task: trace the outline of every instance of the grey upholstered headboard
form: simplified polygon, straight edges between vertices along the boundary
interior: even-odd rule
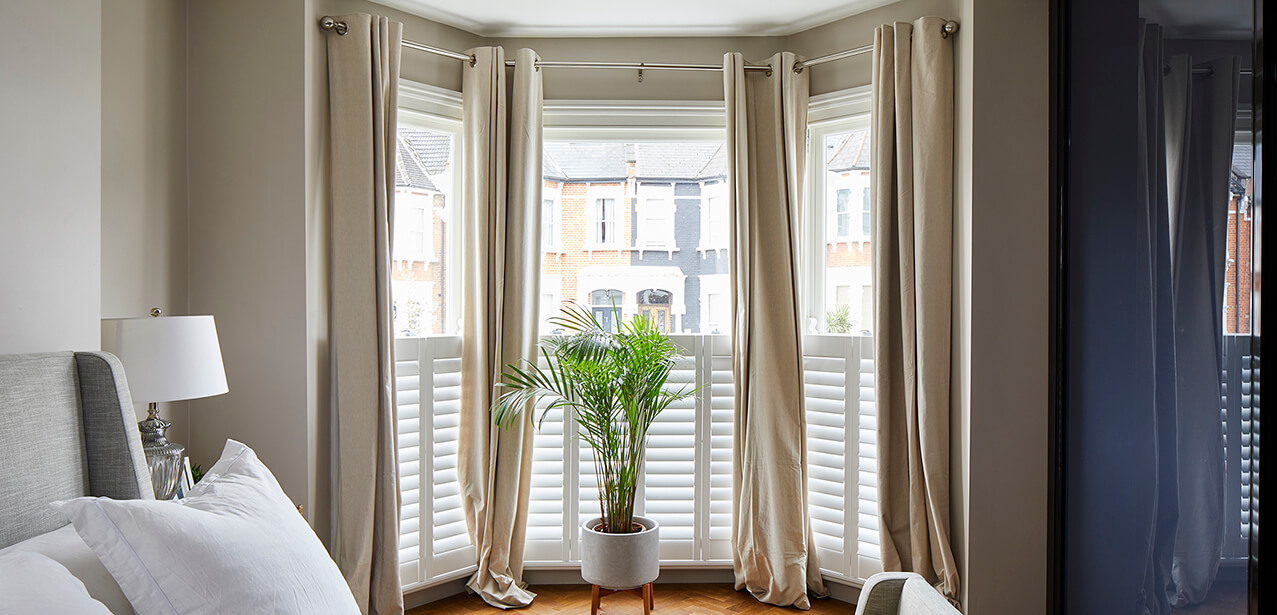
[[[112,354],[99,352],[63,352],[19,355],[0,355],[0,548],[66,525],[66,520],[48,506],[48,502],[87,495],[121,499],[154,498],[122,364]]]

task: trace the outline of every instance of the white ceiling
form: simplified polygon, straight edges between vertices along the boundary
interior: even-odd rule
[[[616,36],[758,36],[787,35],[895,2],[891,0],[644,0],[621,2],[594,0],[467,0],[375,0],[382,4],[485,36],[599,37]]]

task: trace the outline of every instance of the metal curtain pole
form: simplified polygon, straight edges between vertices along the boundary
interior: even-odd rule
[[[705,71],[721,71],[723,66],[714,64],[661,63],[637,62],[603,62],[537,61],[535,67],[542,68],[598,69],[656,70]],[[803,60],[795,63],[794,72],[801,72],[804,68],[872,52],[873,44],[833,53],[808,60]],[[408,48],[462,61],[468,61],[472,66],[475,61],[475,56],[405,40],[401,44]],[[321,29],[335,32],[339,35],[344,35],[347,30],[347,24],[336,20],[330,16],[323,16],[319,23]],[[946,38],[959,30],[959,23],[955,21],[947,21],[944,25],[941,34]],[[766,65],[746,65],[744,70],[771,72],[771,67]],[[514,66],[514,61],[506,61],[507,66]]]

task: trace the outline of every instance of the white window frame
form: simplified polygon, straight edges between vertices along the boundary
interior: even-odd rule
[[[476,570],[473,544],[438,550],[433,535],[436,498],[452,487],[448,484],[436,484],[438,476],[451,470],[446,467],[434,467],[439,455],[447,457],[446,445],[437,449],[433,434],[438,430],[449,430],[447,422],[453,420],[452,400],[421,394],[421,391],[454,391],[459,384],[454,355],[459,357],[460,339],[457,335],[458,318],[444,323],[444,334],[415,338],[399,338],[394,341],[394,359],[396,363],[396,402],[399,409],[398,433],[400,490],[413,497],[404,500],[401,513],[400,560],[399,572],[403,591],[409,591],[432,586],[468,576]],[[461,151],[461,98],[459,93],[400,79],[398,120],[399,126],[414,126],[454,134],[455,160],[458,167],[465,156]],[[456,229],[460,229],[462,182],[460,168],[453,168],[451,185],[453,198],[438,214],[448,227],[453,239],[445,247],[447,263],[460,264],[460,248]],[[448,314],[457,314],[460,306],[460,275],[449,275],[444,277],[450,304],[445,308]],[[433,212],[428,210],[426,219],[431,231],[427,235],[433,252]],[[447,513],[453,516],[462,510],[458,508]],[[441,371],[435,369],[443,365],[451,366]]]
[[[626,203],[625,184],[591,184],[587,187],[585,209],[587,223],[585,245],[585,250],[616,250],[629,248],[628,241],[620,239],[626,226],[625,218],[629,208]],[[609,200],[613,202],[611,220],[600,220],[599,215],[600,201]],[[612,237],[605,241],[599,241],[600,225],[604,223],[611,223],[613,231]]]
[[[560,190],[547,188],[543,186],[542,191],[541,239],[543,252],[561,253],[563,249],[562,230],[562,207]],[[547,208],[550,214],[550,220],[546,219]],[[549,207],[545,206],[548,201]]]
[[[395,248],[392,255],[393,260],[413,262],[437,262],[433,247],[433,226],[434,208],[430,201],[434,201],[431,194],[404,194],[400,192],[395,201]],[[408,229],[401,227],[405,215],[409,210],[420,212],[420,228]],[[421,250],[406,250],[405,243],[414,235],[421,235]]]
[[[871,108],[871,86],[862,86],[839,92],[811,97],[809,113],[807,170],[805,184],[808,201],[803,220],[804,236],[809,239],[801,248],[800,269],[806,291],[800,302],[806,321],[804,331],[810,333],[824,331],[825,317],[824,276],[826,241],[834,239],[834,233],[829,231],[830,220],[825,205],[829,197],[826,192],[824,161],[824,140],[830,135],[851,130],[868,128]],[[853,224],[853,231],[858,229],[859,225]]]
[[[675,237],[676,223],[675,182],[640,183],[636,189],[638,205],[636,218],[637,228],[635,235],[635,249],[652,249],[666,251],[673,251],[677,249]],[[653,218],[661,219],[660,225],[665,228],[652,228],[654,225],[649,222]]]
[[[445,224],[453,240],[444,244],[446,263],[459,264],[461,252],[458,232],[460,228],[463,187],[463,176],[460,165],[464,158],[461,133],[462,125],[461,98],[458,93],[427,85],[400,79],[398,122],[400,126],[411,126],[453,134],[456,165],[451,174],[452,201],[437,214]],[[444,295],[450,299],[445,308],[445,314],[456,315],[460,313],[461,275],[447,275],[445,279]],[[460,318],[449,318],[444,324],[444,335],[458,335]],[[433,214],[428,213],[427,249],[433,254]]]
[[[701,182],[701,228],[699,249],[706,251],[728,249],[731,231],[730,224],[730,210],[728,206],[727,181],[725,179],[714,183]],[[723,220],[717,221],[712,212],[716,202],[724,209],[721,213]],[[716,238],[712,232],[716,221],[722,224],[722,236]]]

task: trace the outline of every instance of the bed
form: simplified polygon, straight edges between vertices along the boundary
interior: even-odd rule
[[[64,352],[0,356],[0,615],[41,612],[160,615],[215,613],[360,613],[346,582],[324,547],[251,447],[229,439],[220,458],[182,501],[155,501],[122,364],[112,354],[100,352]]]

